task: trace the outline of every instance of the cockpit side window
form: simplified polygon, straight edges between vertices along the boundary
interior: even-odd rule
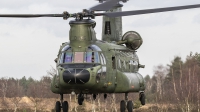
[[[98,46],[94,45],[92,45],[88,48],[93,49],[91,50],[96,52],[92,52],[95,54],[92,55],[94,59],[95,64],[96,63],[100,63],[99,55],[99,51],[101,51],[101,50]]]
[[[99,54],[97,50],[96,50],[98,47],[94,45],[93,45],[89,47],[88,48],[88,49],[86,53],[85,52],[85,57],[84,61],[87,63],[100,63]],[[100,48],[99,47],[99,49],[100,49]]]
[[[98,52],[93,52],[94,54],[94,62],[96,63],[100,63],[99,54]]]
[[[70,51],[72,51],[70,46],[68,45],[66,46],[62,49],[62,53],[59,61],[61,63],[71,63],[73,60],[73,53]]]

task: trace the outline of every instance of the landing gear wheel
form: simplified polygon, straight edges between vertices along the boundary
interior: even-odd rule
[[[127,103],[127,108],[128,112],[133,112],[133,103],[130,99]]]
[[[107,94],[104,94],[104,100],[107,98]]]
[[[96,100],[96,94],[93,94],[93,100]]]
[[[56,112],[61,112],[61,105],[60,101],[57,101],[55,107]]]
[[[62,103],[62,106],[63,112],[68,112],[68,103],[69,102],[65,101]]]
[[[78,97],[78,104],[81,105],[83,104],[84,98],[83,94],[79,94]]]
[[[145,94],[144,93],[140,93],[140,98],[139,99],[142,105],[145,105]]]
[[[125,112],[125,111],[126,107],[125,109],[126,104],[124,100],[123,99],[120,103],[120,112]]]

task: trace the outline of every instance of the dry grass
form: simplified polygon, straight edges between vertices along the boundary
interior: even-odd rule
[[[111,105],[110,104],[106,104],[101,102],[100,108],[97,103],[98,102],[93,102],[89,100],[85,100],[82,106],[79,106],[76,101],[72,99],[71,103],[70,101],[69,104],[69,108],[70,112],[75,112],[76,109],[77,111],[78,112],[93,112],[92,110],[96,109],[95,110],[95,112],[105,112],[105,108],[107,112],[109,112],[112,110],[110,109]],[[52,98],[42,98],[44,99],[39,99],[37,103],[37,111],[44,112],[50,112],[54,109],[55,103],[55,102],[59,100],[60,99]],[[22,97],[18,103],[18,110],[23,111],[25,109],[29,109],[33,111],[34,109],[34,104],[35,102],[31,99],[33,98],[26,97]],[[14,104],[12,103],[13,99],[14,98],[6,98],[4,101],[3,98],[0,98],[0,111],[2,112],[2,110],[14,110]],[[159,105],[151,104],[147,104],[145,105],[140,107],[140,108],[134,110],[137,112],[145,112],[151,110],[155,108],[155,109],[159,108]],[[120,103],[116,104],[118,110],[119,112],[119,104]],[[166,105],[163,107],[168,108]],[[106,109],[105,107],[106,105]]]

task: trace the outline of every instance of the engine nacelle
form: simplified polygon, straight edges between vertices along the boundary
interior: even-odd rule
[[[136,50],[142,45],[143,41],[140,35],[138,35],[140,34],[134,31],[129,31],[127,32],[123,35],[122,40],[126,45],[127,47],[133,50]]]

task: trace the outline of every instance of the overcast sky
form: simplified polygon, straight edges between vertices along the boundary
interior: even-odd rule
[[[47,74],[46,71],[50,69],[51,66],[55,67],[54,59],[56,58],[61,43],[68,41],[69,33],[69,20],[64,20],[61,18],[37,18],[27,19],[5,18],[0,18],[0,77],[11,77],[20,78],[24,76],[38,79]],[[153,67],[161,64],[165,65],[170,63],[174,56],[181,56],[183,60],[190,52],[200,52],[200,8],[198,9],[194,9],[170,12],[151,14],[123,17],[123,33],[124,33],[130,30],[137,31],[142,37],[144,42],[137,52],[140,59],[140,63],[146,65],[145,69],[140,69],[140,73],[144,76],[148,74],[153,75]],[[34,14],[41,13],[54,13],[59,14],[66,11],[73,13],[82,11],[82,9],[87,9],[99,3],[94,0],[22,0],[1,0],[0,3],[0,13],[3,14],[10,13],[8,14],[29,13]],[[159,0],[131,0],[124,4],[123,10],[136,10],[145,9],[166,7],[187,5],[200,4],[200,0],[167,0],[163,1]],[[98,39],[101,39],[101,33],[102,21],[101,17],[98,17],[94,20],[97,22],[96,31]]]

